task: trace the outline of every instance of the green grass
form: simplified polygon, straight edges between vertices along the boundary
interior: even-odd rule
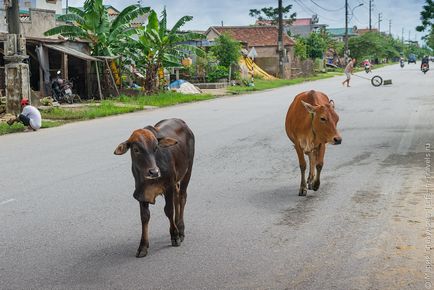
[[[125,96],[121,96],[119,99],[120,102],[127,104],[137,105],[142,107],[145,106],[150,106],[163,107],[178,104],[206,100],[211,99],[214,97],[209,94],[185,94],[173,92],[165,92],[157,95],[145,96],[131,97]]]
[[[320,73],[315,76],[290,79],[281,79],[271,80],[255,79],[255,87],[239,86],[228,87],[228,92],[235,94],[245,93],[246,92],[259,91],[286,86],[293,85],[301,83],[308,81],[313,81],[333,77],[340,74],[339,72],[329,72],[325,73]]]
[[[213,98],[213,96],[208,94],[184,94],[172,92],[166,92],[155,95],[147,96],[138,96],[134,97],[128,96],[121,96],[118,98],[102,101],[99,105],[95,103],[91,103],[87,106],[81,109],[71,109],[55,107],[51,109],[42,112],[42,117],[45,119],[58,120],[66,120],[70,121],[75,120],[84,120],[97,118],[143,110],[144,106],[150,106],[163,107],[182,103],[206,100]]]
[[[3,135],[13,133],[22,132],[24,131],[26,127],[21,123],[15,123],[11,126],[10,127],[7,123],[1,122],[0,125],[0,135]],[[42,121],[42,125],[41,128],[50,128],[59,126],[63,124],[64,124],[64,122],[56,121]]]

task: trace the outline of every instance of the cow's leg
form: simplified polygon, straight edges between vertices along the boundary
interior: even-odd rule
[[[321,171],[323,167],[324,158],[325,152],[325,144],[321,144],[318,150],[317,149],[316,168],[316,173],[312,188],[315,192],[316,191],[319,189],[320,185],[320,177]]]
[[[175,222],[178,217],[178,214],[176,214],[177,210],[176,202],[178,202],[177,192],[176,185],[172,187],[167,189],[165,193],[165,201],[166,203],[164,209],[165,213],[169,220],[170,224],[170,231],[172,246],[180,246],[180,242],[179,231]]]
[[[142,226],[142,234],[140,244],[136,254],[137,259],[138,258],[145,257],[147,254],[149,246],[148,231],[148,225],[150,218],[149,203],[144,202],[140,202],[140,211]]]
[[[181,179],[180,186],[179,195],[180,201],[179,199],[180,206],[179,219],[177,224],[180,236],[181,243],[184,240],[185,234],[184,232],[185,228],[183,217],[184,217],[184,210],[187,198],[187,188],[190,180],[192,169],[191,165],[186,174],[182,180]]]
[[[299,192],[299,196],[305,196],[307,193],[305,176],[306,166],[306,162],[305,160],[303,151],[299,145],[296,145],[295,147],[299,161],[299,163],[301,174],[301,180]]]
[[[307,186],[309,190],[313,190],[312,185],[315,175],[316,156],[316,152],[312,152],[308,153],[309,163],[309,175],[307,181]]]

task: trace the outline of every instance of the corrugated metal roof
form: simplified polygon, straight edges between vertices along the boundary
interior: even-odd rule
[[[84,60],[95,61],[101,61],[101,60],[79,51],[62,45],[56,44],[48,44],[44,43],[43,45],[51,49],[53,49],[73,56]]]

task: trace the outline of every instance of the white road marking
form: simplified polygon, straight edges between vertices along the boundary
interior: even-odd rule
[[[0,202],[0,206],[11,202],[15,201],[15,199],[10,199],[6,200],[2,202]]]

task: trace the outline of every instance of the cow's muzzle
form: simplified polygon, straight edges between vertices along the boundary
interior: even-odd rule
[[[342,143],[342,138],[340,137],[334,137],[333,139],[333,143],[331,144],[335,145],[338,145]]]
[[[160,177],[161,177],[161,173],[158,167],[154,167],[156,168],[151,168],[148,172],[148,174],[144,177],[147,179],[156,179]]]

